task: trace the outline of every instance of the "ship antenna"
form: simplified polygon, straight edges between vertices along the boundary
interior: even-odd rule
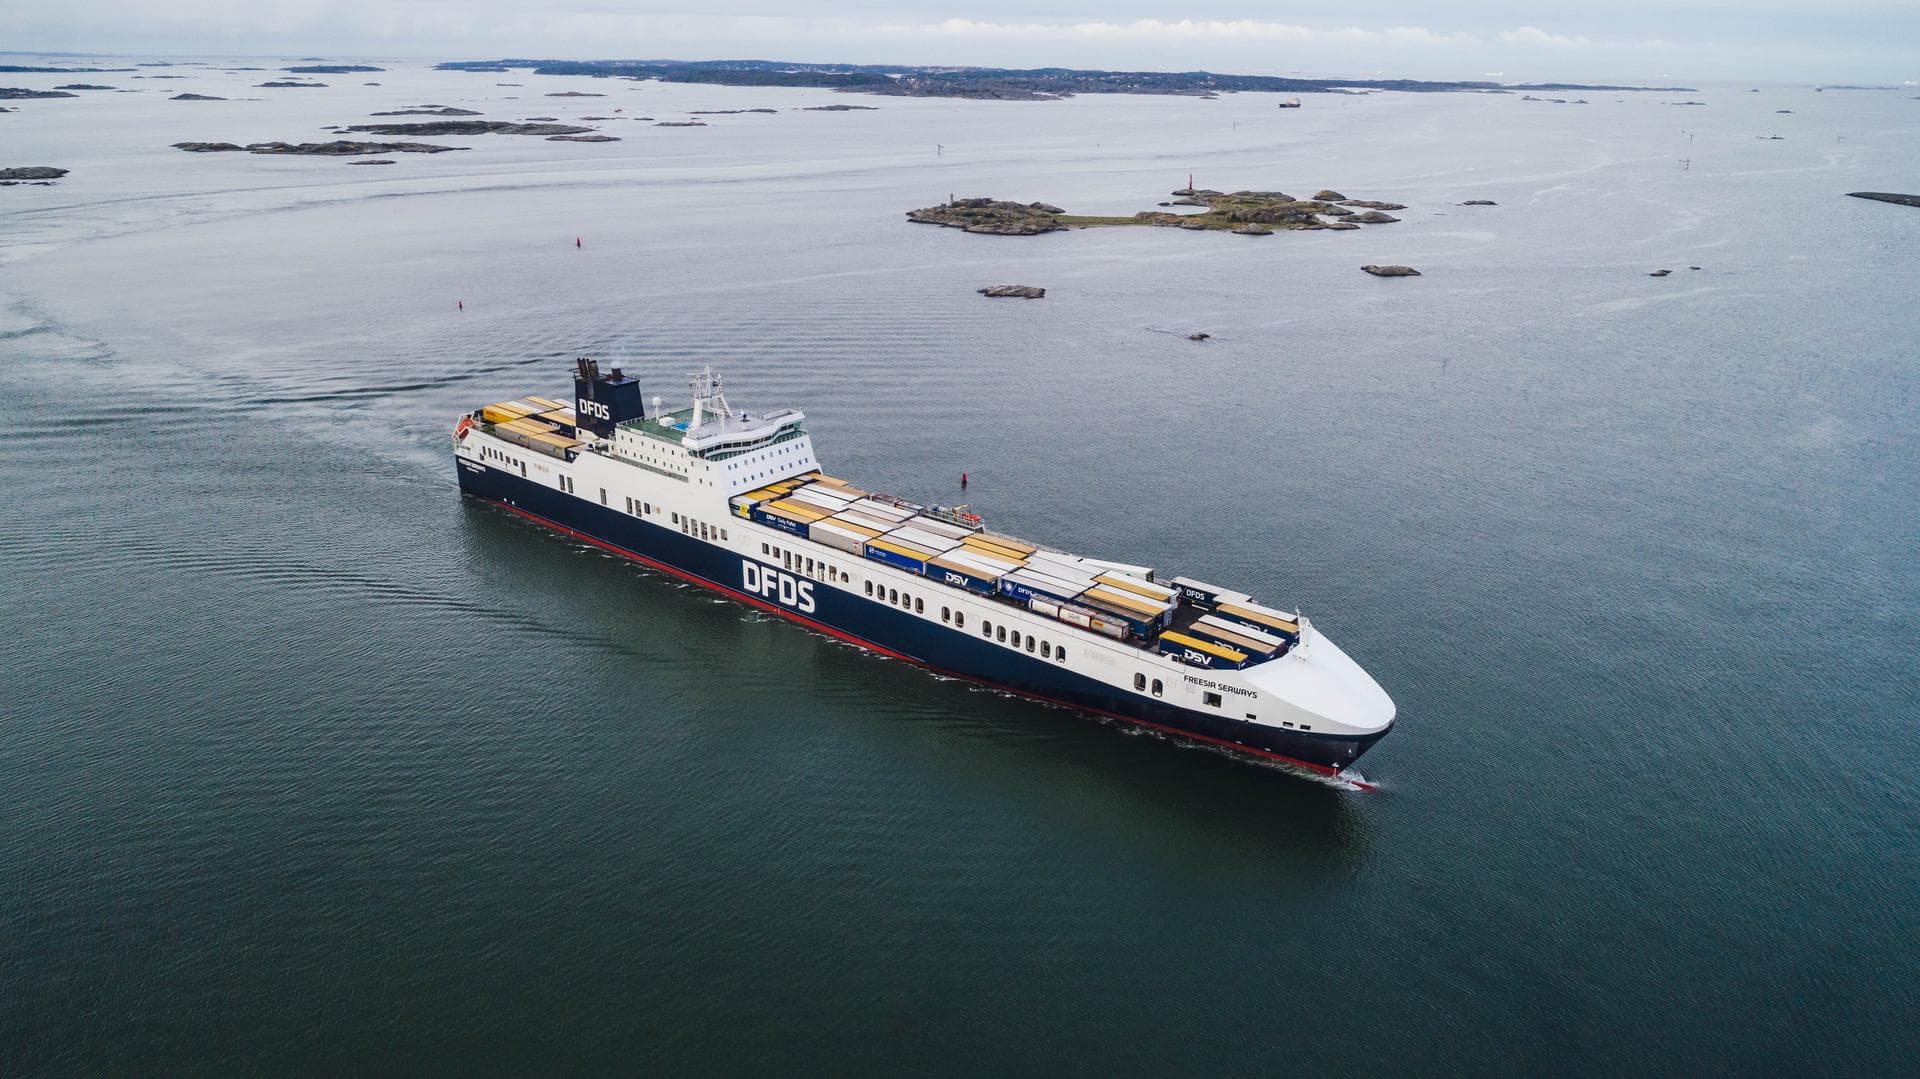
[[[705,413],[723,417],[732,414],[723,392],[723,380],[713,372],[710,366],[704,366],[691,376],[690,383],[693,393],[693,414],[689,430],[700,427]]]

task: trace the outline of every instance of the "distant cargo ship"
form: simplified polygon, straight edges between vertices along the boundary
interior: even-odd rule
[[[647,407],[638,380],[585,359],[576,362],[573,404],[532,396],[486,405],[459,419],[453,437],[460,489],[541,524],[873,651],[949,674],[1252,755],[1337,775],[1390,730],[1397,710],[1381,686],[1303,616],[1256,603],[1251,596],[1181,577],[1162,583],[1152,569],[1065,553],[987,529],[976,515],[870,492],[822,472],[798,408],[753,412],[732,409],[711,369],[694,374],[690,408]]]

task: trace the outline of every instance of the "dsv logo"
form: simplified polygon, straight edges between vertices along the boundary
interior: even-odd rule
[[[813,613],[816,609],[811,582],[797,579],[783,572],[743,560],[743,585],[746,592],[776,599],[780,603],[804,613]]]
[[[580,397],[577,401],[577,411],[604,420],[610,420],[610,411],[604,403]]]

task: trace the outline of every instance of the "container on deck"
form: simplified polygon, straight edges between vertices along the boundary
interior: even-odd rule
[[[1290,615],[1248,602],[1236,603],[1222,603],[1216,609],[1216,614],[1228,620],[1245,623],[1265,632],[1291,638],[1297,637],[1299,633],[1297,615]]]
[[[1238,669],[1245,666],[1249,655],[1238,650],[1175,631],[1167,631],[1159,636],[1158,647],[1160,652],[1193,665],[1215,669]]]
[[[974,565],[953,560],[943,556],[935,556],[926,563],[925,573],[931,578],[983,595],[989,595],[995,592],[998,575]]]
[[[1029,609],[1068,624],[1098,632],[1118,640],[1125,640],[1131,629],[1123,622],[1103,616],[1090,609],[1070,604],[1056,602],[1043,596],[1036,596],[1028,601]]]
[[[927,561],[933,553],[902,544],[894,543],[884,539],[869,540],[865,546],[865,554],[867,558],[914,572],[924,574]]]
[[[865,545],[869,541],[868,537],[838,525],[830,520],[814,521],[808,528],[807,535],[812,540],[859,557],[865,555]]]
[[[807,536],[812,520],[779,508],[771,504],[763,504],[750,509],[749,518],[757,523],[802,537]]]
[[[1068,602],[1081,590],[1081,586],[1038,572],[1029,567],[1009,573],[997,582],[1000,593],[1026,603],[1036,596],[1053,599],[1057,602]]]
[[[536,406],[542,411],[550,411],[570,407],[561,402],[534,395],[526,395],[522,400],[526,403]]]
[[[847,508],[852,500],[842,498],[817,490],[815,485],[809,485],[795,490],[788,495],[789,499],[817,506],[831,513],[837,513]]]
[[[497,424],[509,422],[544,410],[515,401],[491,404],[483,407],[481,411],[481,417],[484,421]]]
[[[1237,623],[1207,615],[1195,621],[1187,631],[1193,635],[1217,641],[1252,655],[1269,656],[1279,651],[1286,643],[1283,638],[1276,637],[1241,623]]]
[[[1204,609],[1212,609],[1222,602],[1247,601],[1250,597],[1183,576],[1174,578],[1172,582],[1186,601]]]
[[[823,519],[831,516],[830,511],[799,501],[790,496],[770,503],[768,508],[775,508],[810,521]]]
[[[853,503],[852,507],[867,515],[902,523],[916,514],[914,510],[878,500],[870,497],[860,499]]]
[[[1098,574],[1095,580],[1106,587],[1140,596],[1157,605],[1163,605],[1174,601],[1179,594],[1177,590],[1135,578],[1111,572]]]
[[[1038,550],[1037,546],[1016,538],[989,532],[982,531],[971,534],[969,542],[983,543],[1010,551],[1022,557],[1030,556]]]
[[[930,532],[920,527],[923,518],[915,518],[900,527],[887,533],[888,538],[933,552],[943,551],[960,545],[957,540]]]

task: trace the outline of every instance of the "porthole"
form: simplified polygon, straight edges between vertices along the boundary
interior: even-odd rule
[[[1146,676],[1141,673],[1136,673],[1133,680],[1134,689],[1137,691],[1143,691],[1146,687]]]

